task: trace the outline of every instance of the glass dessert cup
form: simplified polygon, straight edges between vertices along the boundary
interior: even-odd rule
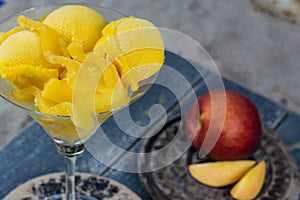
[[[20,108],[27,113],[37,122],[42,126],[46,133],[50,135],[53,140],[56,147],[57,151],[63,155],[65,159],[66,185],[65,189],[66,193],[61,195],[60,197],[56,196],[47,198],[48,199],[60,199],[75,200],[76,198],[85,199],[95,199],[91,197],[78,196],[75,191],[75,167],[76,157],[84,151],[86,142],[87,142],[89,137],[96,131],[97,127],[95,126],[91,129],[83,131],[78,131],[78,127],[74,126],[74,120],[67,116],[61,116],[43,113],[38,111],[36,107],[32,104],[19,101],[13,98],[12,95],[14,88],[10,83],[0,77],[0,95],[7,101]],[[68,2],[69,3],[48,4],[26,10],[11,17],[6,19],[0,23],[1,32],[5,32],[13,28],[17,25],[16,22],[19,15],[24,15],[32,19],[36,20],[48,13],[62,6],[73,4]],[[96,125],[99,127],[103,122],[115,113],[139,97],[147,91],[151,84],[145,84],[149,79],[149,83],[153,82],[155,75],[144,81],[143,86],[139,88],[138,91],[129,93],[130,98],[126,105],[115,107],[111,110],[96,114],[94,116],[97,121]],[[79,4],[81,5],[88,6],[100,13],[108,22],[116,20],[126,16],[125,15],[109,8],[86,4]]]

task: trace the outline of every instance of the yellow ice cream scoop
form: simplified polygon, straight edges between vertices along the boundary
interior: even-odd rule
[[[10,36],[5,40],[3,42],[0,46],[0,61],[2,65],[7,66],[13,66],[20,65],[24,64],[34,66],[52,67],[52,65],[45,60],[43,56],[40,37],[37,33],[25,30],[24,31],[20,31]]]
[[[10,36],[16,33],[25,30],[21,27],[17,26],[18,27],[15,27],[7,32],[0,32],[0,45]]]
[[[69,57],[69,55],[67,51],[67,47],[68,43],[64,37],[55,30],[44,24],[39,21],[35,21],[25,16],[21,15],[17,18],[17,20],[18,24],[25,29],[27,29],[33,32],[35,32],[39,35],[41,42],[41,48],[43,52],[43,54],[46,60],[51,63],[51,57],[55,56],[62,56]]]
[[[139,87],[138,83],[142,80],[147,79],[159,71],[164,61],[164,45],[163,40],[158,28],[153,24],[147,20],[133,17],[127,17],[110,23],[102,30],[103,37],[96,43],[95,48],[101,48],[103,52],[101,56],[111,61],[116,66],[118,71],[121,76],[123,82],[127,85],[129,85],[132,91],[137,91]]]
[[[83,53],[91,51],[97,41],[101,36],[101,31],[106,24],[105,19],[98,13],[94,10],[88,7],[79,5],[68,5],[59,8],[50,13],[45,19],[43,23],[49,26],[57,31],[68,39],[70,43],[76,43],[71,45],[72,47],[76,46],[76,51]],[[78,49],[78,45],[82,47],[82,50]],[[72,50],[75,48],[71,48]]]

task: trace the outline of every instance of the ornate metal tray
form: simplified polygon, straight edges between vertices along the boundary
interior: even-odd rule
[[[99,176],[94,175],[86,173],[76,173],[75,179],[76,185],[76,194],[89,195],[88,200],[129,200],[141,200],[135,193],[125,186],[118,182],[105,177]],[[65,190],[65,177],[64,173],[52,173],[35,178],[28,181],[16,188],[7,195],[3,200],[41,200],[39,199],[48,200],[63,200],[61,195]],[[82,197],[76,197],[76,200],[87,200],[86,198]]]
[[[187,169],[187,165],[204,161],[197,158],[196,152],[192,147],[187,151],[177,160],[168,166],[156,171],[140,174],[140,177],[147,191],[153,200],[181,200],[185,199],[194,200],[230,200],[234,199],[230,195],[230,191],[231,187],[214,188],[201,184],[191,177]],[[273,131],[265,129],[263,135],[262,143],[261,147],[250,159],[260,160],[265,159],[267,164],[267,175],[262,190],[256,199],[265,200],[298,200],[300,191],[300,178],[298,169],[293,159],[284,147],[284,145],[278,137]],[[164,145],[169,143],[175,135],[179,129],[180,117],[168,123],[158,134],[148,140],[146,146],[145,144],[144,152],[150,152],[160,148]],[[151,165],[154,163],[160,161],[147,157],[140,157],[138,162],[140,169],[145,165]]]

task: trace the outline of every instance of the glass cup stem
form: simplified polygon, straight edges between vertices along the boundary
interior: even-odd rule
[[[85,144],[80,141],[73,143],[69,143],[65,141],[60,140],[53,138],[54,139],[54,143],[58,152],[64,155],[65,163],[65,173],[66,177],[65,180],[66,200],[75,200],[76,193],[75,188],[75,171],[76,161],[77,155],[81,154],[84,150],[84,145]]]
[[[75,168],[76,160],[77,156],[73,156],[65,155],[65,163],[66,181],[66,199],[69,200],[75,200]]]

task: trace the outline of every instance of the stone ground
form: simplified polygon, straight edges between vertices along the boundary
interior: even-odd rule
[[[216,0],[212,1],[202,0],[130,0],[126,1],[118,0],[113,0],[107,1],[101,0],[99,1],[89,1],[95,4],[99,4],[114,8],[121,11],[126,14],[148,19],[152,21],[158,26],[179,31],[191,37],[203,45],[208,52],[216,62],[223,76],[284,106],[290,110],[300,114],[299,56],[300,50],[300,27],[272,17],[266,14],[256,12],[253,7],[251,0]],[[0,102],[0,147],[9,141],[14,137],[16,133],[30,122],[30,118],[25,114],[2,100]],[[6,0],[4,5],[0,7],[0,18],[1,20],[10,15],[27,8],[47,2],[62,2],[58,0],[54,1],[35,0]]]

